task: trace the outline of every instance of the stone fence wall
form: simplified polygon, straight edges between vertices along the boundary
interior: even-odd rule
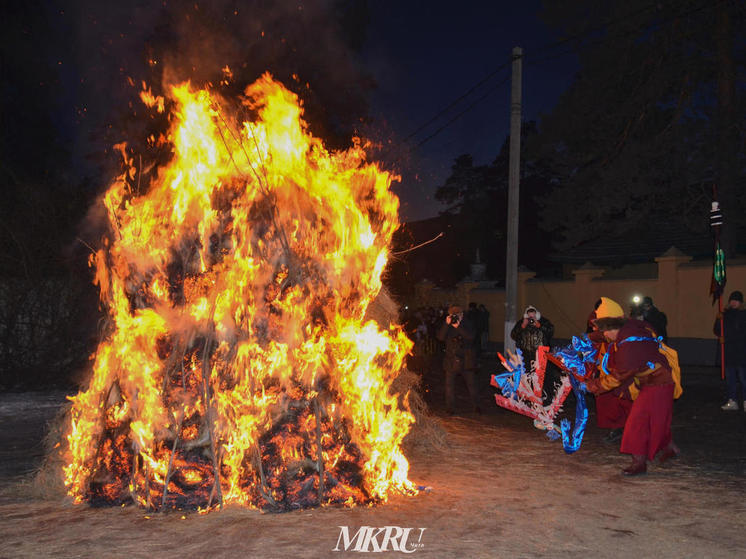
[[[587,318],[596,300],[603,295],[615,300],[628,310],[635,295],[652,297],[655,305],[667,315],[669,343],[679,351],[683,364],[715,365],[718,358],[717,343],[711,330],[718,311],[717,302],[714,306],[708,294],[713,266],[708,262],[692,262],[692,258],[673,248],[655,259],[657,276],[643,279],[604,279],[605,269],[587,264],[573,271],[574,280],[541,280],[528,270],[518,272],[518,311],[521,315],[525,306],[534,305],[555,324],[555,339],[565,340],[585,331]],[[504,334],[505,290],[492,287],[494,282],[477,282],[466,279],[452,289],[441,289],[426,281],[416,285],[414,306],[438,306],[446,304],[457,304],[467,307],[470,302],[485,305],[490,313],[489,341],[502,344]],[[727,281],[723,304],[726,304],[728,293],[737,289],[746,293],[746,263],[728,262]]]

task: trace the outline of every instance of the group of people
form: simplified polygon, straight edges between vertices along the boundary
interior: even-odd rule
[[[455,395],[455,381],[457,376],[462,376],[466,385],[473,411],[480,414],[475,381],[477,349],[482,346],[476,342],[480,332],[474,327],[474,320],[476,305],[472,302],[469,312],[465,313],[462,307],[455,305],[448,308],[447,313],[438,330],[436,336],[444,345],[444,353],[443,368],[445,376],[445,389],[446,411],[449,415],[454,413]],[[522,320],[517,322],[511,334],[517,345],[525,356],[534,356],[539,346],[550,346],[554,328],[550,320],[545,317],[532,305],[525,309]]]
[[[449,312],[450,305],[445,305],[441,307],[420,307],[413,309],[406,307],[399,312],[406,332],[415,345],[413,353],[417,355],[422,355],[442,352],[442,344],[437,337],[437,333]],[[475,351],[479,354],[489,338],[489,312],[485,305],[472,302],[464,314],[468,323],[475,333],[474,343]]]
[[[652,298],[644,297],[639,305],[633,305],[626,314],[621,305],[608,297],[600,297],[588,317],[586,334],[597,350],[594,370],[585,380],[586,390],[594,395],[598,428],[609,431],[603,440],[613,443],[621,440],[620,451],[633,457],[631,463],[621,471],[624,475],[633,476],[646,473],[648,462],[657,458],[661,464],[681,453],[673,440],[671,429],[673,402],[682,392],[677,353],[667,345],[667,316],[654,305]],[[446,411],[453,414],[455,399],[455,378],[460,375],[465,381],[473,411],[479,412],[475,379],[478,333],[471,315],[459,306],[449,306],[440,321],[435,335],[442,345]],[[730,295],[727,309],[715,320],[714,331],[724,344],[724,360],[727,380],[728,400],[721,408],[726,411],[746,409],[746,312],[743,295],[739,290]],[[540,346],[550,347],[554,331],[553,323],[534,306],[529,305],[511,331],[511,336],[522,355],[527,369],[534,366],[532,362]],[[545,398],[551,399],[551,392],[560,372],[548,365],[545,375]]]
[[[626,475],[639,475],[646,472],[648,460],[653,460],[657,454],[661,463],[679,455],[679,450],[672,439],[671,428],[673,401],[681,392],[678,367],[674,352],[665,346],[667,319],[666,315],[654,306],[652,298],[646,296],[639,307],[632,307],[628,318],[620,304],[609,298],[603,297],[596,301],[588,320],[587,334],[597,351],[596,367],[585,386],[595,397],[598,427],[609,431],[606,437],[607,442],[615,442],[621,439],[621,452],[632,455],[632,463],[621,471]],[[531,359],[539,346],[550,346],[553,333],[552,323],[533,306],[529,306],[510,334],[526,360]],[[544,385],[548,398],[558,374],[548,365]]]
[[[440,308],[429,307],[416,309],[411,313],[405,311],[404,316],[405,330],[415,344],[411,358],[408,364],[412,370],[419,370],[423,373],[442,367],[445,375],[446,409],[449,414],[454,414],[455,404],[455,380],[458,375],[463,376],[469,394],[472,411],[480,413],[475,382],[479,359],[489,334],[489,312],[484,305],[471,302],[466,310],[456,305],[446,305]]]
[[[651,297],[644,298],[639,313],[630,312],[628,317],[621,306],[610,298],[603,297],[596,302],[588,321],[588,335],[597,350],[597,370],[586,381],[587,390],[595,395],[598,427],[609,430],[608,441],[621,440],[621,452],[632,455],[632,463],[622,470],[623,474],[632,476],[646,473],[648,461],[657,457],[661,463],[679,455],[679,450],[672,439],[671,428],[673,401],[681,392],[680,375],[675,352],[666,346],[666,316],[654,306]],[[462,350],[472,344],[474,332],[460,307],[455,306],[448,309],[448,314],[439,329],[437,337],[445,342],[446,407],[449,412],[453,410],[455,376],[463,375],[475,409],[476,405],[473,365],[468,351]],[[538,347],[551,345],[554,328],[552,322],[534,306],[528,306],[511,331],[511,336],[523,356],[527,368],[532,366]],[[548,366],[545,378],[545,391],[551,391],[554,379]]]

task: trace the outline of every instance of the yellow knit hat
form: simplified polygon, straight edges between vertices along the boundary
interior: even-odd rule
[[[612,299],[605,297],[601,297],[601,303],[595,311],[596,319],[605,318],[620,317],[624,317],[624,311],[620,305]]]

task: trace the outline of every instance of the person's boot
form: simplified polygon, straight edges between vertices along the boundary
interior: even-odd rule
[[[668,460],[676,457],[680,454],[680,450],[672,440],[668,445],[664,448],[659,457],[659,463],[662,464]]]
[[[602,439],[604,443],[612,444],[618,442],[622,437],[623,433],[623,429],[620,428],[616,429],[611,429],[603,439]]]
[[[626,476],[635,476],[645,474],[647,470],[646,462],[647,462],[645,455],[633,455],[633,460],[631,464],[626,468],[622,469],[622,474]]]

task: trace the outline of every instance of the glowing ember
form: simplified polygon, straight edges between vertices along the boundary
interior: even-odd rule
[[[76,502],[123,503],[133,501],[152,509],[188,507],[207,509],[226,502],[277,510],[331,503],[383,502],[391,491],[414,492],[400,444],[414,422],[405,397],[389,393],[411,345],[400,329],[365,321],[366,308],[379,293],[389,242],[397,225],[398,199],[388,190],[393,176],[368,163],[359,142],[346,152],[330,153],[306,131],[297,98],[267,74],[245,91],[244,108],[257,116],[254,122],[236,122],[207,90],[193,91],[187,83],[171,88],[173,126],[168,139],[173,146],[173,158],[150,184],[143,184],[132,162],[104,196],[112,232],[92,261],[109,320],[108,334],[97,350],[89,388],[72,398],[65,483]],[[146,90],[141,98],[157,110],[164,111],[164,101]]]

